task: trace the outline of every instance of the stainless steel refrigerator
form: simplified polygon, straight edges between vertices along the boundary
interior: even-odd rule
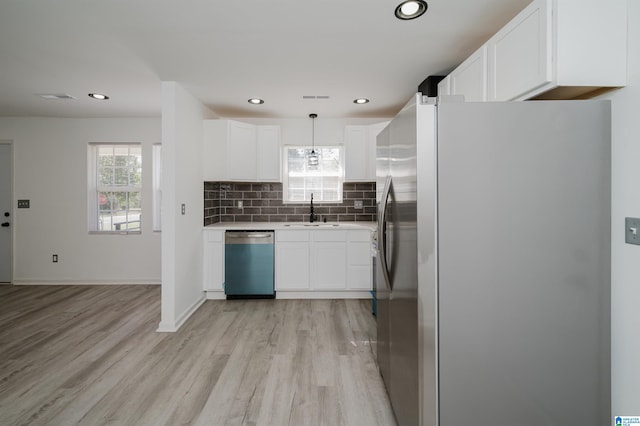
[[[440,101],[417,94],[377,138],[379,211],[378,216],[378,363],[399,425],[444,426],[509,424],[527,426],[576,424],[594,426],[610,424],[610,195],[611,153],[610,104],[605,101],[532,101],[511,103]]]

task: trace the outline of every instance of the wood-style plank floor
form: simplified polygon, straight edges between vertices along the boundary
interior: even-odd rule
[[[0,425],[312,425],[378,425],[383,426],[396,425],[375,361],[375,322],[370,312],[370,302],[354,300],[279,300],[207,301],[177,333],[159,333],[155,331],[160,319],[160,286],[12,286],[0,286]]]

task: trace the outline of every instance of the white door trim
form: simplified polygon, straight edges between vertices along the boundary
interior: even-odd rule
[[[7,198],[3,195],[0,201],[0,223],[10,222],[9,230],[8,255],[8,273],[4,267],[0,265],[0,284],[13,283],[14,258],[15,222],[15,216],[13,206],[14,180],[14,159],[13,150],[14,146],[12,140],[0,140],[0,147],[8,146],[9,166],[8,174],[9,176],[9,182]],[[10,217],[5,217],[5,212],[9,213]],[[6,228],[0,228],[0,231],[4,232]],[[0,254],[5,249],[0,247]],[[0,259],[0,262],[4,262],[6,259]]]

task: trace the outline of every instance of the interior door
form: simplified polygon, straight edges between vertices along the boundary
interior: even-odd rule
[[[11,209],[12,189],[12,144],[0,141],[0,238],[0,283],[10,283],[12,279],[12,225],[13,221]]]

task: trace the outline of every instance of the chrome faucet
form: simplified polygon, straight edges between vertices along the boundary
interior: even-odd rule
[[[316,216],[314,212],[313,201],[313,193],[311,193],[310,208],[310,214],[309,219],[310,223],[312,223],[316,220]]]

